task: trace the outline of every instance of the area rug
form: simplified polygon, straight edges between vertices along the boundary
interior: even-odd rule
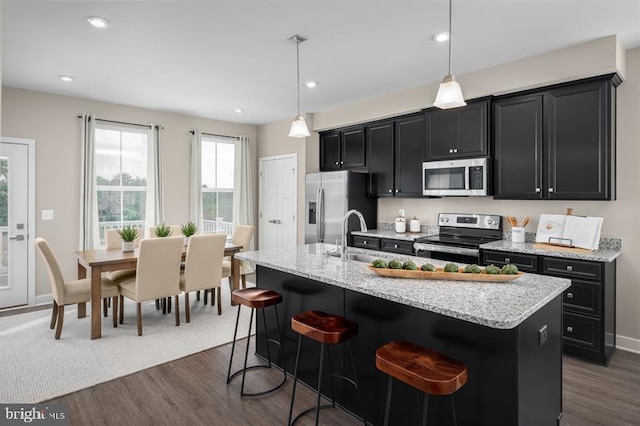
[[[102,317],[102,339],[90,340],[90,307],[88,303],[86,318],[78,319],[76,306],[65,306],[65,316],[61,339],[54,340],[55,331],[49,328],[51,313],[49,309],[4,317],[0,317],[0,403],[36,403],[98,384],[230,342],[233,338],[237,307],[230,306],[229,287],[223,282],[222,315],[217,316],[217,308],[196,300],[194,292],[190,296],[191,322],[187,324],[184,320],[184,298],[180,298],[181,325],[176,327],[174,313],[163,315],[161,310],[156,310],[154,302],[143,303],[143,336],[137,336],[135,304],[125,299],[125,323],[113,329],[110,307],[108,318]],[[238,338],[247,336],[250,309],[242,308]]]

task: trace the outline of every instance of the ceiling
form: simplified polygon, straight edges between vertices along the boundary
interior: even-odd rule
[[[63,1],[57,0],[2,0],[2,85],[240,123],[263,124],[296,116],[296,47],[289,37],[297,33],[309,39],[300,45],[300,79],[320,82],[316,89],[301,88],[301,112],[317,112],[442,79],[447,70],[447,45],[432,41],[432,34],[448,29],[448,2],[444,0],[197,0]],[[453,0],[453,72],[457,75],[614,34],[626,49],[640,46],[640,0]],[[106,18],[112,25],[101,31],[90,26],[85,19],[95,15]],[[59,79],[60,74],[74,75],[75,81],[66,84]]]

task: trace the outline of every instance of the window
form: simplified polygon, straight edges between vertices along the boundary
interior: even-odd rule
[[[120,228],[127,225],[141,228],[141,233],[146,227],[144,221],[146,204],[147,180],[148,129],[144,127],[111,124],[98,121],[96,125],[95,136],[95,166],[100,244],[104,246],[104,230],[111,228]]]
[[[235,147],[233,139],[211,136],[203,134],[202,139],[201,168],[202,196],[203,233],[224,232],[231,236],[233,230],[233,196]]]

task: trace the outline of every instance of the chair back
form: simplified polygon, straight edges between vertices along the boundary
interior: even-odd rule
[[[52,296],[58,305],[64,305],[65,299],[64,279],[55,254],[46,240],[39,237],[35,239],[35,244],[43,258],[46,266],[50,281],[52,290]]]
[[[184,275],[185,291],[192,291],[219,287],[222,279],[222,264],[226,240],[226,234],[201,234],[192,236],[189,240],[186,257]]]
[[[141,240],[138,258],[136,274],[136,293],[138,300],[149,300],[171,296],[179,293],[179,286],[180,264],[182,255],[183,243],[183,237],[168,237],[166,238],[150,238]]]
[[[241,250],[248,250],[254,231],[254,226],[244,225],[237,225],[234,230],[232,237],[232,242],[237,245],[240,245],[244,248]]]
[[[105,249],[120,249],[122,246],[122,239],[118,233],[118,228],[105,229]],[[140,232],[139,236],[134,240],[134,247],[139,247],[139,243],[143,236],[143,232]]]

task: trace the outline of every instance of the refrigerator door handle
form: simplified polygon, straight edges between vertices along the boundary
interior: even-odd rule
[[[322,188],[318,188],[317,198],[318,202],[318,207],[316,211],[316,215],[317,231],[318,242],[324,242],[324,192]]]

